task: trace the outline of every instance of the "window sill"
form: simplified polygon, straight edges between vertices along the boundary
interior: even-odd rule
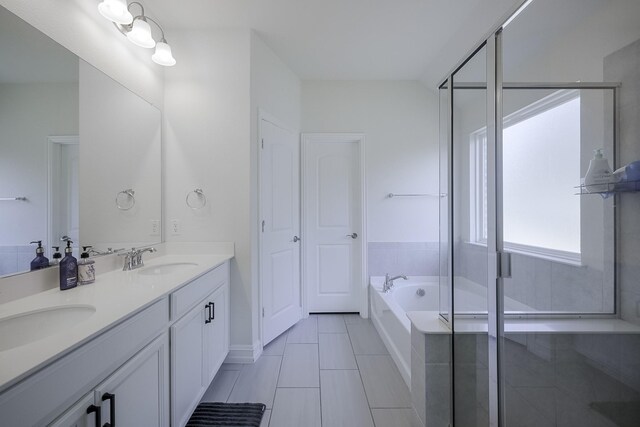
[[[582,263],[580,255],[558,251],[550,250],[522,245],[512,244],[505,241],[505,251],[512,253],[527,256],[561,264],[577,267],[585,267],[585,264]],[[487,248],[487,244],[482,242],[467,241],[464,243],[474,246]]]

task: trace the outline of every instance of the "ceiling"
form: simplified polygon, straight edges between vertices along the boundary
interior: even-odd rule
[[[252,28],[301,79],[340,80],[421,80],[432,88],[467,51],[474,47],[504,15],[523,0],[272,0],[153,0],[147,9],[149,14],[158,18],[165,28],[170,43],[171,29]]]

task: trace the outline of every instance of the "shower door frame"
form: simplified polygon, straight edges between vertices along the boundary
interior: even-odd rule
[[[503,136],[503,91],[511,89],[579,89],[612,90],[612,117],[613,123],[612,136],[614,170],[619,166],[618,146],[620,83],[591,82],[507,83],[503,81],[502,33],[505,26],[528,5],[531,0],[523,0],[472,50],[453,68],[437,86],[439,90],[446,89],[448,97],[447,144],[447,204],[448,214],[447,245],[448,307],[440,310],[440,318],[455,335],[455,318],[486,318],[488,333],[489,389],[489,426],[505,426],[503,362],[505,333],[504,326],[505,318],[535,319],[540,318],[615,318],[621,309],[617,288],[619,269],[614,269],[613,279],[614,293],[613,313],[551,312],[504,313],[504,280],[511,275],[510,255],[504,248],[503,223],[502,152]],[[454,107],[454,89],[487,89],[487,193],[488,201],[487,220],[489,228],[487,242],[488,284],[496,283],[487,287],[487,313],[479,313],[454,315],[454,270],[455,260],[453,247],[454,239],[454,160],[453,151]],[[486,83],[473,84],[463,83],[458,88],[453,77],[470,59],[486,46]],[[451,339],[451,358],[450,419],[455,426],[454,369],[454,340]],[[618,254],[619,231],[617,226],[619,213],[616,202],[613,206],[613,258],[614,264]]]

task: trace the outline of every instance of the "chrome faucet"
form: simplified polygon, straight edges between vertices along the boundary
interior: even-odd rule
[[[403,275],[400,275],[392,277],[387,273],[385,276],[385,283],[384,281],[382,292],[387,293],[393,288],[394,284],[394,280],[401,278],[405,280],[408,280],[407,276]]]
[[[132,248],[131,251],[121,254],[117,254],[120,256],[124,256],[125,258],[124,260],[123,271],[127,271],[136,269],[144,266],[142,255],[146,252],[156,252],[156,248],[150,247],[148,248],[140,249]]]

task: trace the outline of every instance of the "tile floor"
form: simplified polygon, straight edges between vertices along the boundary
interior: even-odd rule
[[[409,427],[411,418],[411,399],[409,391],[371,321],[354,314],[321,314],[304,319],[269,344],[258,361],[250,365],[224,364],[201,401],[246,402],[261,402],[266,404],[267,408],[261,427],[341,427]]]

